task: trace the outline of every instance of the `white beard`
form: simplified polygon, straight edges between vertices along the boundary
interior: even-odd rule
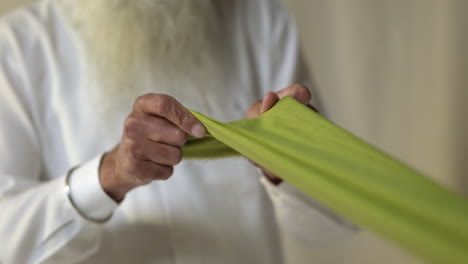
[[[218,33],[215,5],[216,0],[77,0],[73,8],[65,12],[71,19],[76,30],[82,40],[88,81],[86,85],[95,108],[103,117],[121,119],[122,115],[130,112],[132,103],[138,96],[148,93],[165,93],[173,96],[187,106],[201,111],[206,110],[204,99],[206,95],[216,93],[219,86],[217,61],[219,49],[216,45]]]

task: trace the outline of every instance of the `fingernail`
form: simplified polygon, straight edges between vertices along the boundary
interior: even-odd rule
[[[196,124],[192,127],[191,132],[191,134],[194,136],[199,138],[203,138],[204,137],[206,133],[206,129],[201,125],[200,124]]]

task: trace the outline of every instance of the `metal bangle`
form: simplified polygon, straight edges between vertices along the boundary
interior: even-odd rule
[[[81,217],[87,220],[95,223],[102,224],[106,222],[111,219],[112,215],[111,213],[108,217],[107,217],[103,219],[95,219],[88,216],[81,211],[76,204],[72,198],[71,191],[70,180],[71,176],[75,170],[79,168],[80,167],[79,165],[70,169],[67,174],[65,180],[65,184],[64,189],[65,193],[67,196],[69,201],[72,206]]]

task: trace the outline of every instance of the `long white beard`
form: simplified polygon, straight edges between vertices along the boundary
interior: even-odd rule
[[[139,96],[149,92],[170,94],[189,107],[203,111],[204,97],[217,92],[218,83],[217,62],[219,48],[216,46],[218,33],[215,5],[216,0],[77,0],[73,10],[68,10],[74,26],[83,40],[87,73],[87,87],[91,98],[99,112],[109,118],[129,112],[133,101]]]

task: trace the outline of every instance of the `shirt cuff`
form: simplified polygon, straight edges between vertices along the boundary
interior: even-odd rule
[[[118,207],[118,203],[114,201],[111,197],[109,197],[102,187],[99,180],[99,168],[102,156],[102,154],[76,169],[70,177],[70,181],[71,197],[80,213],[91,219],[107,219],[114,211]]]

